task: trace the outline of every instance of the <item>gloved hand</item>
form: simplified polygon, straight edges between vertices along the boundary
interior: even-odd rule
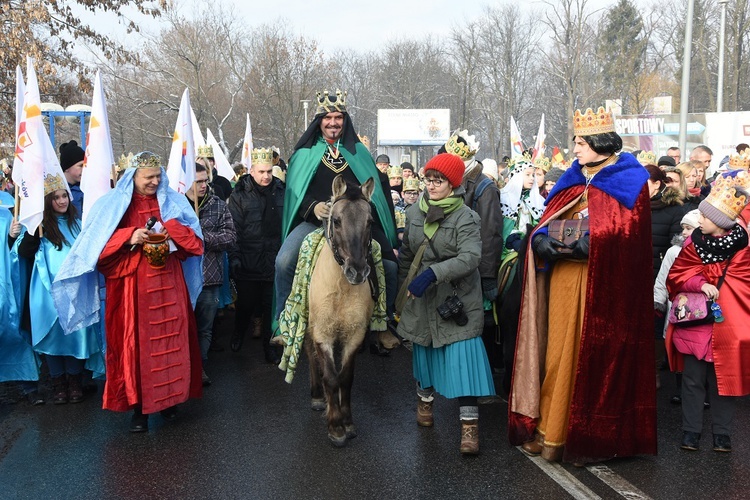
[[[484,298],[490,301],[494,301],[497,297],[498,294],[497,281],[496,279],[488,278],[481,278],[481,283],[483,295]]]
[[[573,258],[579,260],[587,260],[589,253],[589,234],[586,234],[574,242],[570,248],[573,250],[572,255]]]
[[[522,237],[521,233],[511,233],[507,238],[504,246],[508,249],[513,250],[517,252],[521,250],[520,249],[522,244]]]
[[[657,315],[664,316],[664,315],[667,311],[667,304],[654,301],[654,309],[657,314]]]
[[[563,256],[558,249],[561,248],[565,248],[565,246],[562,242],[543,233],[533,236],[532,245],[533,249],[537,256],[543,260],[548,261],[553,261],[558,259]]]
[[[427,269],[414,278],[408,287],[408,291],[415,297],[422,297],[428,286],[437,280],[435,273],[433,272],[431,268],[427,268]]]
[[[322,220],[328,218],[330,214],[330,206],[326,203],[322,202],[318,202],[313,208],[314,214],[318,220]]]
[[[237,278],[240,274],[242,269],[241,260],[237,258],[238,259],[230,259],[230,277],[235,278]]]

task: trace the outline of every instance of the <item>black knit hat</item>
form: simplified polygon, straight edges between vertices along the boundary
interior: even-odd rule
[[[403,171],[404,170],[410,170],[413,172],[414,172],[414,168],[412,164],[409,162],[404,162],[400,165]]]
[[[658,159],[657,166],[661,167],[664,166],[669,166],[673,167],[677,165],[675,161],[672,157],[668,156],[663,156]]]
[[[85,153],[75,140],[72,140],[67,143],[61,144],[59,148],[60,154],[60,162],[62,170],[65,171],[77,163],[84,160]]]
[[[561,168],[553,167],[545,174],[544,179],[545,182],[557,182],[564,172]]]

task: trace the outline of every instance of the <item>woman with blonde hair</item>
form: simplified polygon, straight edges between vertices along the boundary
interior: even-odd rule
[[[705,197],[701,195],[701,187],[698,173],[700,169],[696,168],[703,165],[695,160],[690,160],[692,161],[683,162],[674,167],[682,173],[685,180],[687,189],[684,201],[689,210],[697,208],[699,203]]]

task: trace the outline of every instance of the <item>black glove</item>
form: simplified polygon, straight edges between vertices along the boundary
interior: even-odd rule
[[[231,277],[237,279],[240,275],[242,271],[242,265],[240,259],[230,259],[229,263],[230,265],[229,273]]]
[[[505,245],[506,248],[514,251],[519,252],[522,244],[522,237],[521,233],[512,233],[507,237]]]
[[[484,298],[490,301],[494,301],[497,297],[498,294],[497,281],[496,279],[488,278],[481,278],[481,283],[483,295]]]
[[[572,250],[572,258],[578,260],[587,260],[589,253],[589,234],[585,234],[573,243],[570,247]]]
[[[558,240],[550,237],[546,234],[541,233],[533,236],[532,246],[534,251],[539,258],[546,261],[553,261],[565,256],[558,251],[559,248],[565,248],[565,244]]]

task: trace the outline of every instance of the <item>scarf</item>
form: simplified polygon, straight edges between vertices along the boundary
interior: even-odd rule
[[[691,237],[696,250],[703,264],[718,263],[728,259],[737,252],[748,245],[748,234],[739,224],[735,224],[726,235],[718,237],[704,235],[699,228],[694,231]]]
[[[424,233],[428,239],[432,239],[439,226],[440,221],[444,220],[447,216],[463,205],[463,197],[452,195],[437,201],[430,201],[424,193],[419,200],[419,208],[425,214]]]
[[[701,194],[701,188],[699,187],[695,188],[688,188],[688,190],[689,194],[693,197],[699,197]]]

